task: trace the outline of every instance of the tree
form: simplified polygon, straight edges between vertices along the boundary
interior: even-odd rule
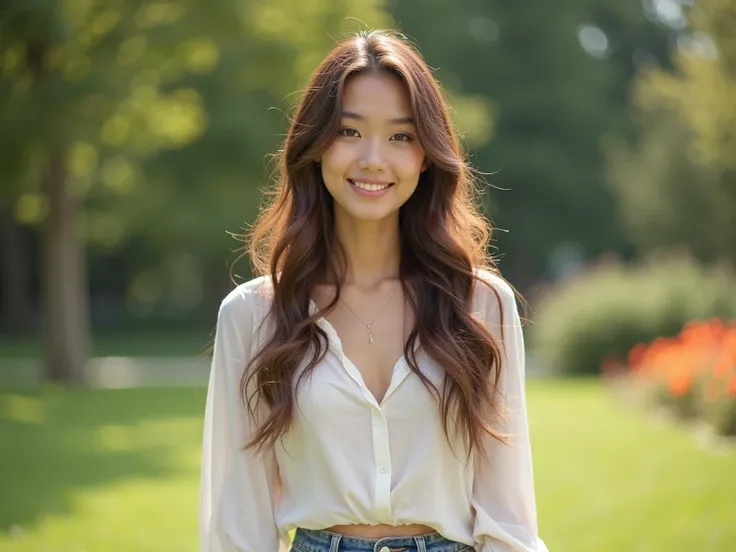
[[[692,132],[668,111],[662,109],[641,113],[641,135],[633,145],[622,139],[612,140],[607,149],[608,182],[617,201],[621,223],[638,252],[642,254],[655,250],[676,248],[689,250],[699,260],[712,262],[723,258],[733,240],[726,230],[734,208],[729,203],[717,172],[694,161],[691,154]]]
[[[505,273],[523,288],[545,273],[552,253],[567,244],[578,244],[589,258],[609,249],[624,251],[629,247],[616,218],[614,203],[604,181],[601,139],[605,136],[631,133],[628,90],[636,69],[636,55],[657,59],[665,57],[669,31],[645,18],[640,0],[601,3],[588,0],[566,0],[554,3],[465,0],[451,3],[434,0],[417,10],[407,2],[393,1],[389,9],[406,33],[415,37],[443,81],[452,91],[480,98],[493,116],[493,129],[484,140],[471,142],[474,164],[489,175],[489,212],[499,228],[507,231],[496,235]]]
[[[0,285],[2,286],[1,301],[5,311],[5,315],[2,325],[7,332],[13,335],[22,335],[27,332],[30,325],[31,311],[29,281],[29,261],[24,244],[23,228],[18,225],[16,221],[9,203],[4,201],[0,205]]]
[[[20,0],[5,3],[0,14],[2,57],[0,123],[4,131],[0,143],[0,172],[4,176],[3,197],[14,205],[34,205],[23,222],[42,225],[44,309],[48,377],[80,384],[89,347],[89,315],[85,244],[112,249],[124,247],[135,235],[157,235],[170,238],[165,248],[187,247],[194,252],[212,244],[212,233],[203,232],[207,224],[192,224],[203,207],[213,209],[202,218],[221,229],[224,222],[240,226],[248,209],[237,203],[244,198],[236,184],[244,163],[261,166],[263,146],[274,127],[265,114],[324,52],[330,36],[321,29],[345,29],[348,3],[272,2],[217,0],[176,2],[67,0],[57,3],[28,3]],[[361,10],[368,21],[381,22],[382,13],[375,3],[367,2]]]
[[[643,124],[643,140],[633,145],[611,144],[609,179],[627,220],[627,229],[632,239],[644,250],[678,244],[685,245],[702,259],[708,261],[724,259],[736,264],[736,41],[733,37],[733,27],[736,22],[736,0],[703,0],[693,4],[687,13],[689,23],[674,54],[675,65],[672,70],[650,67],[642,71],[637,79],[635,104]]]
[[[499,228],[511,231],[496,238],[505,256],[501,263],[506,274],[523,286],[544,271],[548,253],[562,241],[582,239],[591,248],[608,241],[611,216],[601,187],[596,184],[597,146],[595,138],[603,132],[608,115],[601,107],[609,78],[603,66],[587,56],[576,40],[576,26],[585,19],[579,1],[567,1],[553,3],[463,1],[456,3],[432,2],[431,7],[418,11],[402,2],[392,3],[393,13],[404,29],[418,40],[431,64],[438,67],[439,76],[455,91],[483,96],[495,115],[493,133],[486,142],[473,144],[474,165],[489,174],[490,185],[505,191],[491,190],[490,213]],[[441,41],[431,39],[440,34],[451,38]],[[581,235],[580,228],[587,228],[586,236]]]

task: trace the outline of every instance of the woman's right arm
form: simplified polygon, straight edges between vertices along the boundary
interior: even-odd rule
[[[206,403],[203,436],[200,507],[199,518],[201,552],[275,552],[286,547],[280,540],[273,514],[278,484],[278,471],[273,453],[258,454],[254,449],[242,450],[254,427],[254,423],[240,399],[239,392],[240,377],[253,352],[254,322],[260,299],[256,291],[239,286],[220,305]]]

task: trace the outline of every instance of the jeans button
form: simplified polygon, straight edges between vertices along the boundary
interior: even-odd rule
[[[390,552],[390,551],[389,547],[385,546],[384,546],[378,551],[381,552]]]

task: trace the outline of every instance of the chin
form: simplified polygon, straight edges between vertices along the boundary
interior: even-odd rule
[[[350,218],[356,220],[370,222],[383,220],[389,218],[393,215],[398,214],[398,210],[388,209],[385,208],[381,209],[352,208],[345,210],[345,214]]]

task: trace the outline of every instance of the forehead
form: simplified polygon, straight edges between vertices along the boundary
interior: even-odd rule
[[[400,77],[386,73],[365,73],[350,77],[346,82],[343,94],[343,111],[358,112],[366,118],[401,118],[411,116],[411,106],[408,91],[405,84]]]

